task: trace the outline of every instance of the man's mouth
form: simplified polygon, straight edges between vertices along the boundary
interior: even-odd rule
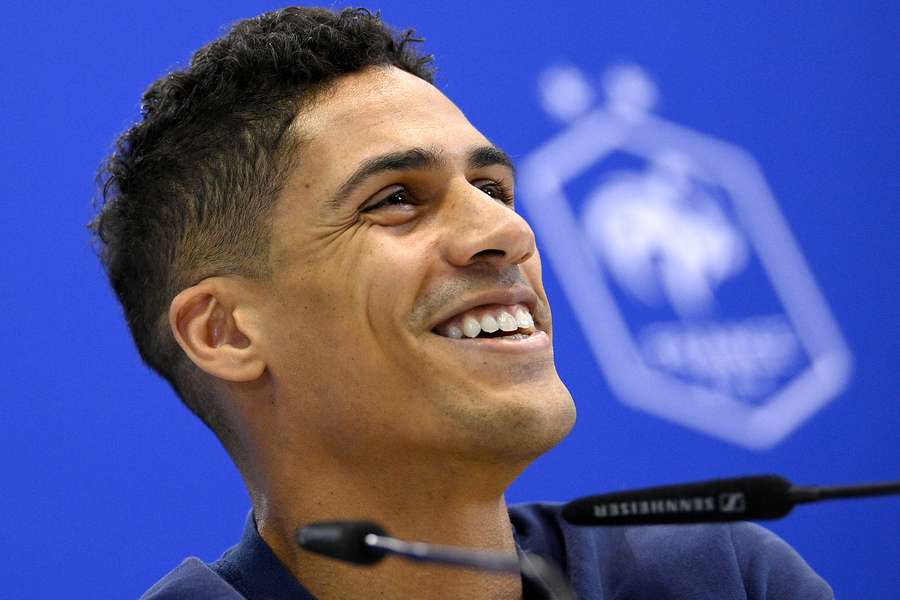
[[[535,323],[530,309],[524,304],[505,305],[493,304],[492,305],[480,306],[467,310],[437,325],[432,331],[438,335],[457,340],[470,339],[502,338],[507,341],[516,341],[528,339],[536,333]]]

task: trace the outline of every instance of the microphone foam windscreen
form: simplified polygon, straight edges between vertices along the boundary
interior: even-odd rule
[[[365,542],[365,537],[369,534],[374,534],[380,536],[387,536],[386,532],[381,527],[374,523],[366,521],[332,521],[313,523],[299,529],[296,535],[296,540],[299,546],[305,550],[333,558],[361,565],[370,565],[379,561],[384,557],[382,552],[369,546]]]
[[[562,515],[566,521],[576,525],[637,525],[697,523],[779,518],[785,516],[794,506],[788,492],[792,485],[787,479],[774,475],[758,476],[716,480],[687,484],[665,486],[593,496],[574,500],[563,507]]]

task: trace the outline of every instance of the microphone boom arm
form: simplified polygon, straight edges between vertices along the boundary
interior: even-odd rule
[[[796,504],[831,499],[866,497],[899,494],[900,490],[900,481],[842,486],[834,486],[824,487],[808,486],[804,487],[794,486],[788,492],[791,501]]]

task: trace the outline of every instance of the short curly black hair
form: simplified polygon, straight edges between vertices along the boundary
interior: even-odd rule
[[[121,135],[97,177],[101,193],[99,212],[90,225],[101,258],[143,360],[169,382],[188,407],[214,431],[230,451],[234,438],[217,398],[175,341],[166,319],[170,302],[179,291],[213,275],[236,275],[257,278],[268,276],[269,214],[292,166],[302,159],[298,135],[290,127],[303,107],[342,75],[373,67],[394,66],[432,83],[431,57],[418,54],[411,45],[420,41],[411,29],[398,34],[365,9],[332,10],[290,7],[236,23],[227,34],[196,51],[188,68],[170,73],[153,83],[143,96],[141,120]]]

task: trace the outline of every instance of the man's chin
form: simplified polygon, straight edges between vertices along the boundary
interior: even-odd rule
[[[439,409],[466,438],[474,450],[483,454],[483,458],[493,457],[508,460],[532,460],[555,446],[566,437],[574,425],[576,416],[575,405],[567,389],[553,371],[552,376],[504,387],[475,385],[443,399]]]
[[[521,431],[517,431],[511,437],[516,439],[522,449],[535,458],[559,444],[571,432],[576,420],[576,407],[568,390],[557,377],[554,385],[542,386],[532,394],[521,397],[516,412],[521,415]]]

